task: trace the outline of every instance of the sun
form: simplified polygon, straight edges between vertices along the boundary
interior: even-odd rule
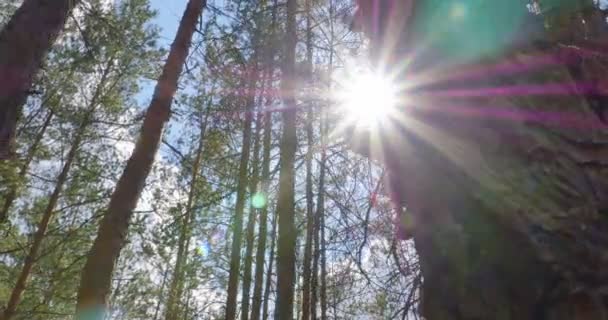
[[[397,87],[389,77],[377,72],[366,71],[348,75],[338,80],[338,87],[335,93],[336,98],[339,104],[341,113],[345,116],[345,120],[351,124],[366,127],[375,127],[381,124],[388,119],[395,110],[398,104],[397,93]]]

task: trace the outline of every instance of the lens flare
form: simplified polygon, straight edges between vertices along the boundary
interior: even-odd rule
[[[349,75],[338,81],[339,89],[336,93],[336,98],[341,106],[342,112],[346,116],[346,120],[359,126],[368,127],[374,127],[380,125],[395,110],[397,103],[397,88],[388,77],[378,73],[367,72]]]
[[[266,197],[264,193],[258,192],[253,195],[251,199],[251,204],[254,208],[259,209],[261,209],[265,207],[267,202]]]

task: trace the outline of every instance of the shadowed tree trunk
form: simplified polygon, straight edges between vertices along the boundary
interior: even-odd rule
[[[384,163],[389,173],[391,192],[396,195],[399,207],[406,206],[423,276],[421,309],[424,317],[430,320],[516,319],[577,320],[608,319],[608,306],[607,237],[608,180],[606,159],[608,154],[608,128],[603,117],[607,102],[605,90],[607,47],[580,30],[584,28],[579,8],[592,5],[591,1],[554,1],[555,7],[545,13],[548,27],[541,44],[496,44],[490,49],[476,37],[447,32],[442,38],[425,33],[429,17],[439,12],[420,1],[416,6],[410,39],[396,46],[397,61],[412,49],[406,46],[434,39],[428,50],[434,56],[417,56],[408,72],[414,82],[416,75],[443,63],[440,73],[425,74],[434,82],[411,91],[412,103],[391,123],[378,132],[381,145],[367,145],[364,153]],[[476,31],[495,26],[506,13],[492,5],[486,12],[468,11],[476,14],[463,22],[475,21]],[[501,8],[511,10],[509,18],[525,8],[523,4],[500,2]],[[452,46],[461,41],[467,41],[467,46]],[[454,63],[454,56],[467,57]]]
[[[84,267],[78,292],[76,312],[76,319],[103,319],[115,264],[125,243],[131,217],[152,166],[161,138],[164,126],[170,117],[172,100],[177,89],[178,80],[184,65],[198,20],[206,3],[206,0],[190,0],[187,5],[162,73],[158,81],[149,107],[145,115],[139,138],[132,153],[111,197],[107,212],[101,221],[97,236],[89,253]]]
[[[293,319],[295,265],[296,228],[294,222],[295,207],[294,198],[294,182],[295,178],[294,171],[295,154],[297,147],[295,85],[295,50],[297,41],[296,26],[296,13],[297,5],[296,0],[287,0],[287,16],[285,42],[282,70],[282,90],[284,110],[282,110],[283,130],[280,148],[280,172],[277,211],[278,217],[277,266],[277,298],[275,310],[275,320],[289,320]]]
[[[42,64],[43,59],[51,47],[63,27],[70,13],[81,0],[25,0],[0,33],[0,159],[9,157],[12,151],[12,143],[15,137],[16,124],[23,105],[26,101],[35,76]]]

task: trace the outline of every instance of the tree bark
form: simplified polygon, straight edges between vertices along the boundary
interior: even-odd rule
[[[191,227],[194,217],[193,203],[196,196],[196,184],[199,170],[202,160],[206,127],[209,113],[207,108],[204,118],[201,122],[200,135],[195,157],[191,170],[192,178],[190,182],[185,214],[182,220],[181,232],[178,241],[178,248],[174,270],[170,286],[165,315],[165,320],[177,320],[178,314],[177,303],[181,298],[182,289],[184,272],[183,268],[186,264],[186,258],[188,249],[188,245],[191,234]]]
[[[287,0],[287,16],[284,58],[282,69],[282,86],[283,104],[285,108],[282,112],[283,128],[280,156],[280,177],[277,209],[279,229],[277,257],[277,297],[275,315],[275,320],[293,320],[293,315],[296,236],[297,232],[294,222],[295,207],[294,200],[294,187],[295,179],[294,170],[295,154],[297,146],[295,90],[295,50],[297,41],[296,24],[296,13],[297,5],[296,0]]]
[[[25,0],[0,33],[0,77],[1,81],[0,86],[0,160],[9,157],[12,152],[12,144],[15,137],[16,124],[22,107],[26,100],[35,76],[40,68],[43,60],[55,41],[62,28],[63,28],[70,13],[81,0]]]
[[[233,239],[231,249],[231,254],[226,306],[226,320],[236,320],[237,300],[239,281],[242,240],[244,210],[247,194],[248,166],[249,162],[251,145],[252,117],[253,116],[252,109],[255,102],[255,88],[257,81],[257,70],[256,75],[251,75],[251,80],[248,86],[248,93],[246,101],[245,118],[243,130],[243,136],[241,154],[239,169],[239,177],[237,187],[237,195],[233,228]],[[253,61],[257,60],[254,56]]]
[[[82,273],[76,308],[76,319],[102,319],[104,315],[114,267],[122,248],[125,244],[130,220],[153,163],[159,144],[164,126],[170,117],[172,100],[177,89],[178,80],[184,65],[198,20],[206,3],[206,0],[190,0],[186,8],[162,73],[157,83],[151,103],[145,115],[139,139],[111,197],[107,212],[101,221],[97,236],[89,253]]]

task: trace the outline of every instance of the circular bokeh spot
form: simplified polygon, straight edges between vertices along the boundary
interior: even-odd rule
[[[263,193],[259,192],[258,192],[254,194],[251,200],[251,204],[254,208],[259,209],[265,207],[267,202],[266,197]]]

